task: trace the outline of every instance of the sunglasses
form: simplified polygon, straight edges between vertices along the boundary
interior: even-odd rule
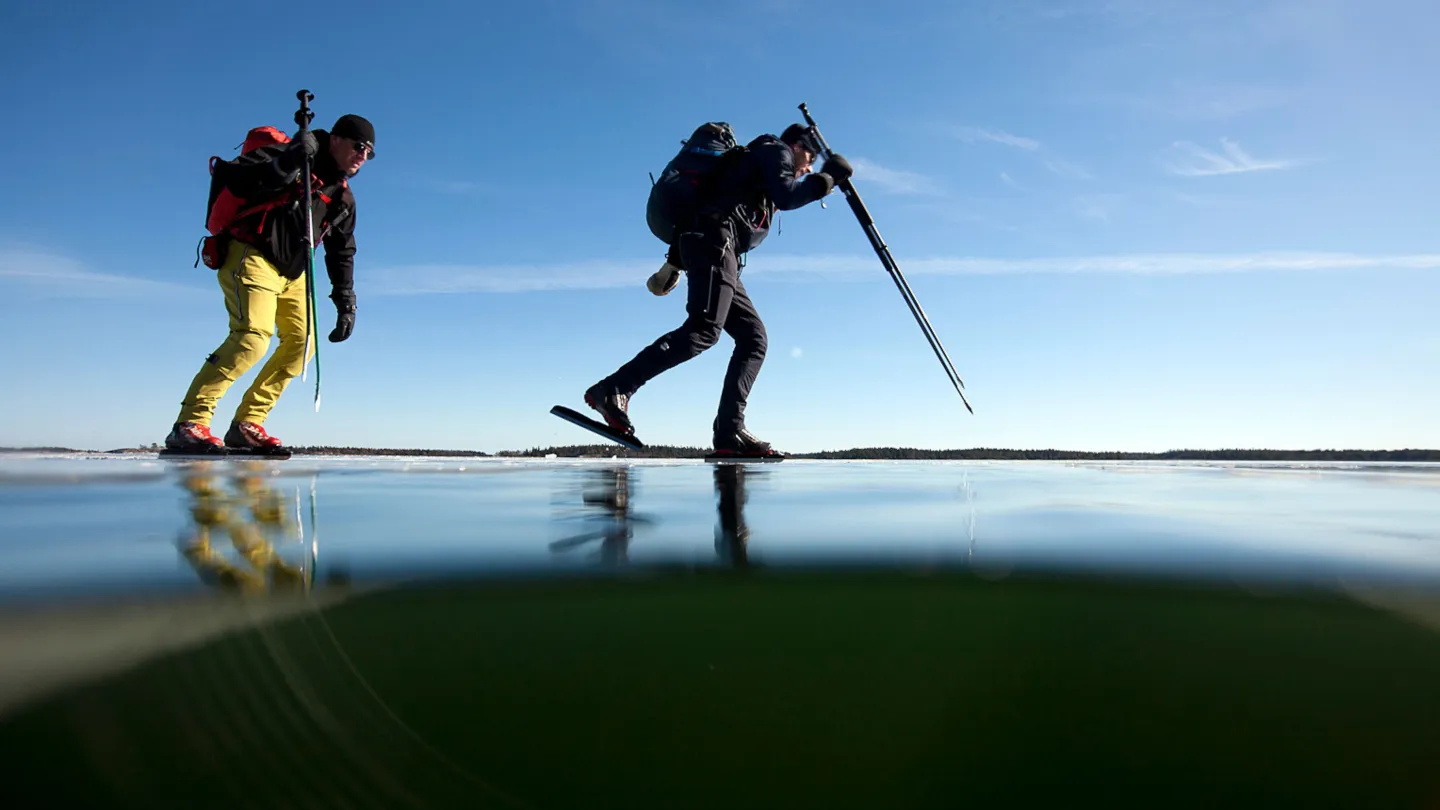
[[[354,139],[346,139],[351,142],[355,150],[363,154],[366,160],[370,160],[374,158],[375,154],[374,148],[371,143]]]

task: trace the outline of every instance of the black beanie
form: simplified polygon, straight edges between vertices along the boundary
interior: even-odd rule
[[[806,126],[796,123],[787,127],[781,135],[780,140],[788,145],[799,144],[813,155],[818,157],[821,153],[817,140]]]
[[[331,129],[331,134],[341,137],[350,138],[370,146],[373,154],[375,141],[375,134],[373,125],[366,119],[358,115],[348,114],[339,118]]]

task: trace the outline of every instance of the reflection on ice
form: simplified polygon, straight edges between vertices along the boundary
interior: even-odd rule
[[[305,592],[338,574],[373,583],[433,577],[568,575],[661,567],[800,567],[827,565],[968,569],[991,579],[1031,571],[1335,583],[1397,580],[1415,584],[1440,582],[1440,486],[1440,465],[1132,462],[838,462],[794,460],[768,465],[598,459],[386,458],[297,457],[283,462],[242,460],[180,462],[141,457],[11,456],[0,460],[0,597],[151,588],[252,593],[289,589]]]

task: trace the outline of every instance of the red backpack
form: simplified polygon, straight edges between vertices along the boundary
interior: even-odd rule
[[[252,204],[232,193],[215,175],[216,165],[223,162],[236,163],[252,162],[257,159],[250,154],[263,147],[289,143],[292,139],[284,132],[270,125],[250,129],[236,158],[226,161],[217,156],[211,156],[209,163],[211,179],[206,225],[209,236],[202,238],[198,252],[196,266],[202,261],[210,268],[218,270],[223,263],[230,239],[238,237],[250,241],[263,232],[267,215],[270,210],[288,203],[299,193],[299,184],[279,195]],[[317,177],[315,191],[327,204],[332,200],[320,191]],[[258,213],[262,216],[252,227],[246,221]],[[342,181],[342,187],[347,186],[348,182]]]

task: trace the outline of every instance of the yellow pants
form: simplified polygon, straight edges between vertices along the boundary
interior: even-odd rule
[[[231,385],[267,353],[272,335],[279,333],[279,345],[258,374],[237,408],[234,420],[262,423],[290,381],[299,376],[314,350],[313,334],[307,344],[307,302],[305,277],[293,280],[282,277],[271,263],[251,247],[234,240],[217,275],[229,317],[229,337],[206,360],[187,391],[177,420],[210,425],[218,402]]]

